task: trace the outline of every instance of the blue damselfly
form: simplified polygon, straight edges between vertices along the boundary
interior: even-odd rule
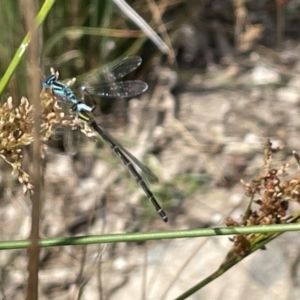
[[[142,188],[149,201],[150,201],[164,222],[168,222],[168,218],[151,191],[144,177],[144,175],[154,181],[158,181],[157,177],[153,173],[153,172],[130,153],[97,123],[92,113],[95,108],[84,103],[84,98],[78,100],[74,95],[72,90],[69,86],[57,81],[57,74],[51,74],[43,83],[43,88],[49,88],[55,96],[56,96],[73,104],[71,110],[77,112],[78,117],[89,125],[89,127],[96,131],[103,140],[109,145],[112,150],[121,160],[131,175]],[[84,84],[81,88],[82,94],[86,93],[90,95],[97,95],[101,97],[134,97],[146,91],[148,87],[146,83],[138,80],[124,81],[116,81],[136,69],[142,62],[141,58],[136,56],[122,58],[105,67],[98,73],[91,73],[85,79]]]

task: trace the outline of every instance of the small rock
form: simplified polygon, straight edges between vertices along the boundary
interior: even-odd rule
[[[284,87],[277,90],[277,99],[280,101],[292,103],[298,103],[300,94],[299,93],[295,88],[288,87]]]
[[[251,74],[251,79],[254,84],[261,85],[272,84],[279,83],[281,78],[279,73],[273,69],[265,67],[266,66],[258,66],[254,68]]]

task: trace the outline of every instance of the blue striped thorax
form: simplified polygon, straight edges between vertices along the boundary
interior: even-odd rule
[[[91,107],[87,105],[81,101],[77,100],[74,94],[71,89],[71,88],[64,84],[57,81],[57,76],[55,75],[51,75],[42,84],[43,88],[48,88],[52,90],[53,94],[61,98],[66,99],[72,103],[73,104],[72,109],[74,111],[82,112],[86,111],[87,112],[91,112],[93,111],[95,107]]]
[[[43,82],[43,85],[42,83],[43,88],[51,88],[52,84],[57,80],[56,74],[55,76],[54,74],[50,76]]]

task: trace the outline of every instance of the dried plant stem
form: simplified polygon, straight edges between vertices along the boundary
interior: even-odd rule
[[[28,30],[31,41],[28,52],[29,70],[29,80],[28,84],[29,88],[29,98],[34,106],[34,112],[33,116],[34,122],[34,141],[31,148],[31,168],[30,172],[35,191],[33,195],[31,195],[32,205],[32,224],[31,228],[29,253],[28,268],[29,275],[28,280],[27,294],[26,299],[29,300],[33,300],[38,299],[38,283],[39,261],[39,255],[40,251],[39,242],[39,231],[40,205],[42,176],[41,171],[41,160],[40,151],[41,147],[40,130],[40,115],[41,107],[39,95],[40,91],[39,74],[39,40],[37,28],[35,23],[36,1],[32,0],[21,0],[20,3],[26,26]]]

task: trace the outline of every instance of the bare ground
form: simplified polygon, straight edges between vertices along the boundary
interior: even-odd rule
[[[300,69],[298,60],[300,45],[288,41],[282,51],[267,53],[257,50],[226,68],[215,68],[204,74],[199,74],[198,70],[177,73],[169,70],[161,69],[158,84],[138,101],[131,100],[126,110],[128,123],[114,126],[107,116],[99,117],[99,121],[139,159],[143,159],[159,178],[160,183],[150,185],[169,217],[169,224],[164,224],[156,214],[152,206],[148,205],[142,192],[106,147],[100,148],[86,138],[79,152],[74,158],[49,148],[45,168],[45,199],[43,208],[42,229],[43,237],[129,232],[152,230],[191,229],[225,224],[225,220],[229,215],[238,220],[248,203],[240,179],[251,180],[262,169],[264,145],[267,137],[283,149],[274,160],[278,166],[287,161],[291,162],[291,172],[297,171],[297,166],[292,157],[292,150],[300,151],[298,130],[300,126],[299,109],[299,95]],[[219,237],[150,242],[141,244],[93,245],[86,247],[67,247],[43,249],[40,276],[40,299],[73,299],[82,292],[81,299],[101,299],[98,294],[103,293],[103,299],[173,299],[210,274],[219,267],[231,246],[228,237]],[[299,299],[299,240],[296,233],[289,233],[281,236],[270,244],[265,251],[259,251],[194,295],[189,299]],[[29,202],[16,184],[11,183],[2,189],[1,222],[1,240],[28,238],[30,225]],[[4,299],[23,299],[25,284],[27,276],[26,250],[0,251],[2,271],[1,285]],[[185,88],[174,95],[171,91],[176,80]],[[291,209],[299,209],[297,203],[291,203]],[[6,175],[2,175],[2,182],[7,182]],[[275,62],[274,55],[281,60]]]

